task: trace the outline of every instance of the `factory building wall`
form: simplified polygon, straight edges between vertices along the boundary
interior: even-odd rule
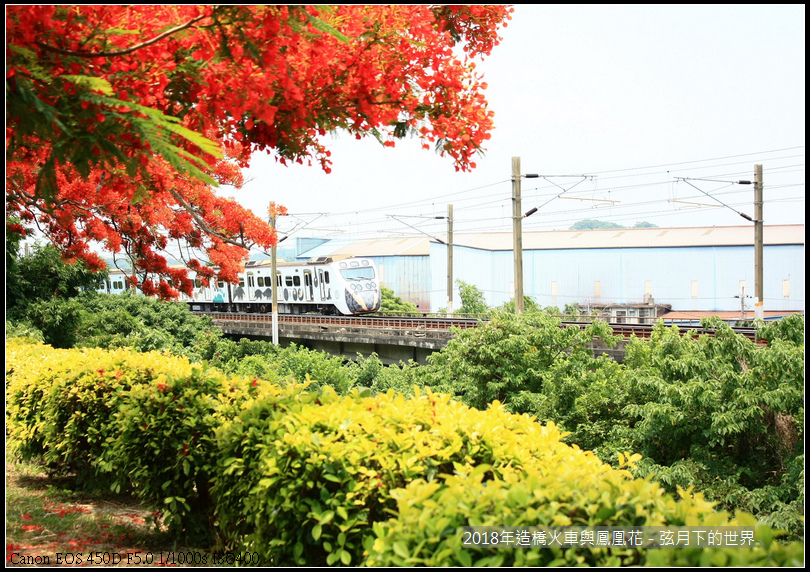
[[[371,256],[378,268],[381,283],[405,301],[415,304],[421,312],[430,312],[431,302],[430,292],[431,286],[430,256]]]
[[[659,304],[669,304],[674,310],[735,311],[740,309],[740,295],[751,296],[745,299],[747,308],[754,308],[754,254],[752,246],[692,247],[546,250],[526,250],[523,257],[524,293],[543,306],[556,306],[562,309],[567,304],[594,305],[643,303],[649,297]],[[454,278],[474,285],[483,291],[488,305],[498,306],[510,300],[514,292],[514,264],[512,251],[490,251],[454,246]],[[803,310],[805,286],[804,245],[765,245],[764,250],[764,293],[766,310]],[[430,300],[433,312],[446,306],[446,245],[431,243],[430,263],[432,283]],[[454,308],[459,309],[461,302],[456,287],[454,293]]]
[[[462,305],[457,284],[458,280],[471,284],[482,290],[487,304],[493,308],[500,305],[512,298],[513,270],[511,259],[506,259],[503,252],[497,252],[458,246],[453,247],[453,310],[458,310]],[[431,307],[434,312],[447,307],[447,245],[431,242],[430,247],[430,270],[432,281],[430,295]]]

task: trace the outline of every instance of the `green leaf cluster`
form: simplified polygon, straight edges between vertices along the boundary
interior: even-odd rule
[[[197,351],[208,338],[217,340],[222,338],[221,331],[212,327],[210,317],[193,314],[186,303],[160,300],[140,295],[131,290],[122,294],[112,295],[97,293],[89,293],[81,299],[83,313],[81,322],[78,327],[76,347],[99,347],[108,349],[128,347],[138,351],[170,350],[177,355],[185,355],[194,361],[200,361]]]
[[[107,272],[91,272],[83,262],[68,263],[62,260],[61,253],[53,246],[35,244],[29,254],[20,256],[19,253],[12,253],[10,261],[7,257],[6,290],[6,308],[8,317],[16,321],[24,321],[29,307],[34,304],[56,300],[64,300],[76,297],[84,291],[98,289],[107,277]],[[13,233],[7,233],[7,249],[9,236],[20,236]]]
[[[413,487],[424,485],[419,501],[431,496],[431,506],[448,504],[462,517],[458,521],[427,515],[418,526],[460,537],[456,526],[483,524],[474,515],[485,514],[500,524],[525,511],[529,498],[546,508],[530,515],[546,515],[540,524],[570,525],[574,522],[647,524],[685,521],[689,514],[711,515],[711,505],[697,498],[679,503],[663,495],[659,485],[643,480],[633,480],[627,470],[613,470],[593,455],[566,445],[554,424],[540,425],[527,416],[512,415],[497,403],[482,412],[451,400],[448,395],[417,391],[411,399],[392,392],[371,397],[361,391],[341,398],[328,388],[319,394],[302,394],[300,403],[280,402],[272,398],[254,402],[217,433],[222,453],[219,476],[213,493],[222,500],[217,517],[234,550],[259,551],[261,561],[274,565],[395,564],[433,564],[429,561],[388,561],[362,560],[374,550],[387,525],[412,530],[412,522],[399,521],[415,499],[399,500]],[[510,487],[519,483],[529,492],[515,497],[515,509],[489,512],[486,503],[478,507],[475,486],[499,487],[511,497]],[[452,486],[453,497],[445,500],[439,494]],[[434,552],[422,542],[425,555]],[[394,554],[402,554],[394,541]]]
[[[454,311],[454,313],[463,314],[485,314],[489,313],[490,309],[486,303],[484,293],[480,289],[473,285],[456,279],[456,284],[459,290],[459,296],[462,303],[461,307]]]
[[[268,380],[293,380],[300,383],[315,380],[309,385],[313,391],[325,386],[331,386],[340,394],[346,394],[355,386],[357,373],[354,368],[345,366],[344,358],[313,350],[294,344],[281,348],[265,341],[242,339],[237,342],[225,339],[211,338],[210,349],[204,354],[212,365],[230,374],[258,377]]]
[[[803,458],[804,343],[797,333],[797,322],[804,318],[793,318],[782,325],[765,327],[772,339],[766,346],[759,346],[733,331],[718,319],[705,319],[702,325],[711,335],[680,335],[677,329],[657,325],[649,341],[634,340],[627,347],[625,362],[628,380],[637,393],[637,399],[626,406],[625,412],[632,426],[630,437],[633,449],[647,457],[640,465],[638,475],[653,474],[669,487],[695,486],[726,509],[743,508],[771,522],[778,522],[795,535],[803,530],[803,506],[799,509],[797,501],[803,489],[803,472],[795,471],[796,459]]]
[[[465,404],[482,410],[495,400],[504,403],[508,410],[517,413],[538,414],[543,408],[545,386],[553,380],[563,384],[561,378],[577,376],[577,372],[593,367],[592,352],[589,345],[598,329],[605,340],[613,344],[613,336],[606,324],[596,322],[584,330],[574,326],[562,327],[559,319],[543,313],[516,315],[496,313],[491,320],[473,329],[456,330],[453,339],[440,351],[430,356],[429,360],[435,367],[440,379],[434,382],[458,396]]]
[[[575,455],[569,462],[559,462],[547,471],[507,472],[502,479],[487,481],[474,472],[431,482],[419,480],[391,494],[397,499],[397,517],[374,525],[376,538],[365,563],[369,566],[476,566],[661,566],[802,566],[804,556],[802,543],[796,542],[784,545],[773,542],[774,532],[766,525],[758,524],[752,516],[740,513],[733,520],[728,513],[714,512],[699,494],[676,501],[669,495],[662,495],[656,484],[644,479],[624,479],[621,470],[596,471]],[[536,543],[519,547],[464,543],[463,526],[523,527],[544,526],[680,526],[684,523],[694,526],[755,526],[755,538],[762,539],[762,544],[754,547],[659,548],[647,549],[630,546],[573,546],[568,548]]]
[[[381,285],[381,306],[380,313],[384,315],[393,314],[393,315],[404,314],[414,315],[415,314],[419,314],[419,310],[414,303],[403,301],[400,297],[396,296],[393,290]]]

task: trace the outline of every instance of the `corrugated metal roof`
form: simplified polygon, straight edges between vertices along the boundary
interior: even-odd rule
[[[523,250],[545,250],[599,248],[631,248],[727,246],[754,245],[754,225],[726,227],[642,228],[529,232],[523,232]],[[477,234],[454,234],[454,244],[489,250],[512,250],[513,244],[512,233],[481,233]],[[804,225],[770,225],[763,228],[764,243],[768,245],[787,244],[804,244]]]
[[[715,227],[601,229],[595,230],[523,232],[523,250],[560,250],[573,249],[693,247],[754,245],[754,225]],[[304,253],[299,257],[334,256],[429,256],[431,239],[425,236],[353,240],[341,239],[331,240]],[[513,239],[511,232],[495,233],[454,233],[454,245],[493,251],[513,250]],[[765,245],[793,244],[804,244],[804,225],[766,225],[763,230]]]
[[[343,240],[324,244],[304,254],[311,256],[316,249],[319,256],[361,256],[365,257],[386,256],[428,256],[430,251],[430,239],[426,237],[409,237],[401,238],[367,239],[353,241],[349,243]]]

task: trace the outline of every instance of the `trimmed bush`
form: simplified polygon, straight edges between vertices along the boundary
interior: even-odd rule
[[[479,465],[487,465],[490,477],[507,468],[531,467],[559,451],[575,451],[559,441],[560,436],[553,424],[543,427],[526,416],[511,415],[498,406],[484,413],[450,400],[450,396],[416,392],[416,397],[410,400],[394,393],[365,398],[360,392],[341,399],[328,387],[319,395],[302,395],[292,404],[272,400],[258,401],[218,433],[222,461],[215,489],[216,497],[233,499],[220,505],[220,524],[223,531],[232,532],[234,541],[244,538],[240,549],[258,552],[263,562],[275,565],[306,565],[359,564],[371,538],[371,524],[389,518],[395,503],[389,492],[420,478],[431,480],[447,475],[469,472]]]
[[[483,412],[451,400],[450,396],[414,388],[413,399],[391,392],[372,397],[368,388],[340,397],[330,386],[315,390],[313,382],[280,387],[258,379],[229,377],[212,368],[192,366],[185,359],[119,350],[55,350],[44,345],[6,342],[7,420],[9,446],[30,458],[39,454],[59,470],[76,470],[90,480],[132,492],[164,510],[164,520],[178,536],[185,534],[200,546],[215,529],[230,550],[257,553],[262,565],[506,565],[765,564],[794,565],[804,557],[801,544],[777,545],[770,527],[757,526],[761,545],[750,551],[616,548],[554,550],[541,547],[491,553],[459,545],[463,526],[688,526],[753,525],[753,517],[740,513],[733,520],[697,494],[677,500],[649,479],[634,479],[629,471],[640,456],[620,455],[621,468],[612,468],[587,451],[560,442],[564,436],[553,423],[543,426],[527,415],[511,414],[498,402]]]
[[[75,474],[80,485],[86,488],[131,492],[162,510],[164,522],[174,534],[210,534],[212,505],[209,493],[211,472],[215,457],[214,428],[240,411],[242,403],[275,391],[275,387],[265,381],[226,377],[216,370],[192,365],[185,359],[152,352],[143,354],[124,349],[112,351],[97,349],[54,350],[48,346],[9,341],[6,345],[7,423],[10,448],[28,459],[40,457],[56,472]]]
[[[39,454],[53,471],[75,473],[80,482],[103,484],[108,468],[102,459],[107,442],[119,436],[113,417],[132,387],[147,383],[159,372],[170,371],[179,376],[190,376],[191,366],[185,358],[174,358],[155,353],[139,354],[124,349],[111,352],[99,349],[57,350],[45,345],[28,345],[10,341],[6,345],[7,414],[10,442],[26,459]]]
[[[626,471],[611,469],[593,471],[586,454],[573,456],[570,463],[556,463],[553,470],[527,473],[506,472],[503,479],[485,481],[480,470],[439,481],[427,482],[420,480],[392,493],[398,504],[397,518],[373,524],[376,537],[364,565],[369,566],[625,566],[642,565],[665,566],[731,565],[738,566],[758,565],[801,566],[803,562],[803,546],[797,542],[783,547],[773,542],[773,532],[749,515],[742,514],[732,520],[727,513],[715,513],[699,493],[691,497],[683,490],[680,501],[662,493],[657,484],[641,479],[630,479]],[[630,546],[563,546],[539,545],[496,547],[464,543],[463,526],[523,527],[598,526],[756,526],[755,537],[763,545],[754,547],[642,548]]]

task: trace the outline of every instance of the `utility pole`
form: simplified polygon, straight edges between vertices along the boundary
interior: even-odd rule
[[[764,277],[763,266],[763,250],[764,246],[763,227],[763,176],[762,165],[755,165],[754,200],[754,217],[755,231],[754,235],[755,249],[755,318],[764,319],[764,294],[763,281]]]
[[[271,248],[272,302],[272,343],[277,346],[279,345],[278,332],[278,304],[277,281],[277,242]],[[276,221],[277,217],[275,213],[271,213],[270,218],[271,227],[275,232],[276,226]]]
[[[453,312],[453,205],[448,203],[447,210],[447,236],[448,240],[447,245],[447,295],[448,299],[447,304],[447,312],[448,316],[452,316]]]
[[[516,315],[522,314],[524,309],[523,285],[522,236],[521,186],[520,161],[520,157],[512,157],[512,170],[513,234],[514,268],[515,312]]]

